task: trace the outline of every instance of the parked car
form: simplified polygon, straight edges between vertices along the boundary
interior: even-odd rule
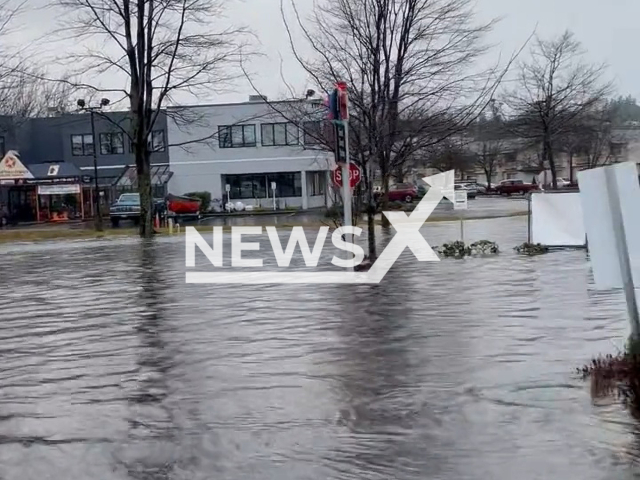
[[[389,201],[402,201],[410,203],[418,196],[418,188],[412,184],[406,183],[399,183],[390,186],[388,196]]]
[[[473,183],[457,183],[453,186],[457,190],[459,190],[463,189],[467,191],[467,198],[470,199],[475,199],[478,193],[477,189]]]
[[[474,189],[475,189],[476,193],[480,195],[483,195],[487,193],[487,185],[479,182],[469,182],[471,183],[466,183],[467,187]]]
[[[113,227],[118,227],[121,220],[131,220],[136,225],[138,225],[140,221],[140,197],[138,193],[127,193],[121,195],[115,203],[110,206],[110,219]],[[165,211],[166,207],[164,199],[153,199],[154,214],[157,212],[162,214]]]
[[[538,189],[538,185],[526,183],[522,180],[511,179],[502,181],[497,185],[496,185],[494,190],[497,194],[504,195],[521,194],[523,195]]]

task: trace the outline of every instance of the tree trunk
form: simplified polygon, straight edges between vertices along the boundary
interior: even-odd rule
[[[141,209],[140,216],[139,233],[141,237],[148,238],[152,236],[154,232],[153,223],[153,208],[150,169],[150,154],[145,145],[139,146],[141,161],[137,161],[137,175]]]
[[[376,204],[373,189],[373,179],[371,161],[368,162],[367,175],[368,179],[367,184],[367,216],[368,238],[368,247],[369,259],[371,263],[375,262],[377,256],[375,236],[375,226]]]
[[[489,190],[491,187],[491,183],[492,173],[490,169],[486,169],[485,167],[484,171],[487,182],[487,189]]]
[[[381,173],[382,173],[382,190],[381,207],[381,211],[387,210],[388,202],[389,183],[390,177],[389,173],[383,169]],[[386,216],[382,214],[382,226],[386,228],[390,228],[390,223]]]
[[[569,153],[569,168],[570,172],[569,177],[569,181],[572,185],[573,184],[574,178],[573,157],[573,153],[571,150]]]
[[[557,189],[557,174],[555,162],[553,155],[552,146],[547,134],[546,133],[543,142],[543,169],[545,161],[546,161],[552,176],[552,189]]]

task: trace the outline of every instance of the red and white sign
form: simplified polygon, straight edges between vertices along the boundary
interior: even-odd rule
[[[22,163],[17,152],[13,151],[8,151],[4,157],[0,161],[0,179],[5,180],[31,179],[34,177],[31,173]]]
[[[349,180],[350,188],[355,188],[355,186],[359,184],[362,178],[362,172],[361,168],[357,165],[353,163],[349,163],[350,172],[349,173]],[[337,186],[342,187],[342,168],[339,166],[333,170],[332,175],[333,181]]]

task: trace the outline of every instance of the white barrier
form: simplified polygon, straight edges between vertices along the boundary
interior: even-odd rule
[[[531,210],[530,214],[531,242],[551,247],[584,247],[586,243],[586,234],[583,219],[582,207],[579,192],[562,192],[554,193],[534,192],[531,196]]]

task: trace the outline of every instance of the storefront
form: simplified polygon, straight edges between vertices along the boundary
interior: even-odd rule
[[[62,221],[84,219],[86,215],[83,182],[83,178],[80,171],[75,165],[64,162],[58,163],[45,163],[28,165],[32,178],[24,180],[26,185],[35,187],[36,195],[36,220],[43,222],[52,221],[57,222]],[[91,180],[88,176],[84,183]]]
[[[33,175],[24,165],[20,160],[16,151],[8,151],[0,162],[0,220],[11,223],[35,221],[37,214],[36,187],[26,184],[26,181],[33,180]]]

